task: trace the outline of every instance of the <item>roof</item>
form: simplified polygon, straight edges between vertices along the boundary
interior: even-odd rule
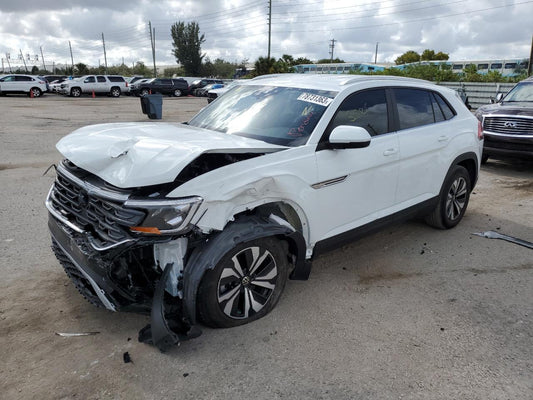
[[[285,74],[263,75],[250,80],[248,84],[258,84],[256,83],[293,87],[340,91],[350,85],[358,83],[373,81],[386,81],[407,82],[429,84],[431,83],[427,81],[418,79],[384,75],[354,75],[332,74],[323,74],[318,75],[312,74],[300,74],[289,73]]]

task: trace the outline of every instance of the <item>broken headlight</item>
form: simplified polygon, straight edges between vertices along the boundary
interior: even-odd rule
[[[189,223],[203,200],[200,196],[186,198],[162,200],[127,200],[124,206],[144,210],[147,215],[140,225],[130,227],[130,231],[142,233],[162,235],[163,234],[173,234],[185,232],[189,227]]]

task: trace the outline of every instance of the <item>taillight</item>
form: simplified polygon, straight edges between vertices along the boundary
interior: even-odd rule
[[[127,81],[125,85],[127,88],[129,86]]]
[[[483,140],[484,136],[483,135],[483,129],[482,125],[480,121],[478,121],[478,140]]]

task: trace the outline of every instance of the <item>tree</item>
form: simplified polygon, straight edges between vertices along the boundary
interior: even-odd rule
[[[409,50],[397,58],[396,57],[395,63],[398,65],[416,62],[420,61],[420,55],[416,52],[412,50]]]
[[[201,54],[201,46],[204,41],[205,43],[205,36],[199,34],[199,24],[195,22],[188,23],[186,26],[184,22],[177,22],[171,26],[171,34],[173,41],[173,53],[178,63],[182,64],[186,75],[195,76],[201,75],[202,61],[205,55],[206,54]]]
[[[259,57],[257,61],[255,63],[255,67],[254,76],[269,74],[274,72],[274,66],[276,62],[275,58]]]
[[[86,64],[82,63],[76,63],[74,67],[76,74],[81,75],[87,75],[89,72],[89,70]]]
[[[300,58],[295,59],[293,65],[293,66],[295,65],[308,64],[312,64],[313,62],[307,58],[303,57],[298,57]]]
[[[420,56],[420,60],[425,61],[434,60],[435,54],[435,50],[425,49]]]
[[[336,58],[332,60],[330,59],[321,59],[317,61],[317,64],[330,63],[344,63],[345,61],[341,59],[337,58]]]
[[[447,60],[449,59],[449,55],[446,53],[444,53],[440,51],[434,55],[433,60]]]

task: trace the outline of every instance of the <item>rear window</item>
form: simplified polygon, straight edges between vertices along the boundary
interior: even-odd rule
[[[123,77],[119,76],[110,76],[108,77],[109,81],[114,82],[123,82],[125,81]]]
[[[452,118],[455,114],[454,112],[444,99],[437,93],[419,89],[412,89],[394,88],[400,126],[400,129],[407,129],[430,124]]]

